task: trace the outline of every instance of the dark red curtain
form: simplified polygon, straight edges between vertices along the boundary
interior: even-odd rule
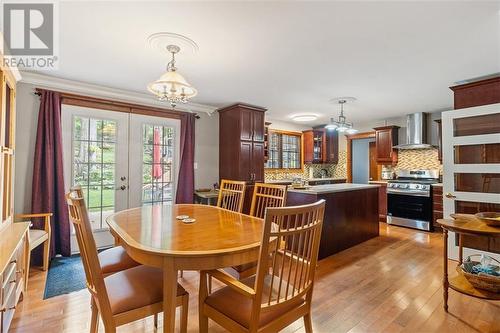
[[[51,224],[52,229],[50,255],[51,258],[58,254],[69,257],[71,253],[70,244],[70,225],[67,205],[65,199],[65,193],[63,167],[63,154],[61,120],[61,101],[59,93],[51,91],[40,90],[41,94],[35,147],[32,192],[32,213],[42,213],[49,212],[53,213]],[[33,262],[39,265],[42,261],[42,251],[40,247],[32,253]],[[33,221],[34,228],[43,228],[43,221]]]
[[[195,131],[195,114],[187,113],[181,116],[180,150],[180,167],[176,198],[176,203],[193,203],[194,187],[194,153]]]

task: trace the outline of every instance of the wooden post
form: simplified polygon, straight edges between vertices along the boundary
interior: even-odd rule
[[[448,253],[447,249],[448,243],[448,230],[446,230],[443,226],[443,246],[444,244],[443,251],[443,296],[444,302],[443,306],[445,311],[448,312],[448,290],[449,286],[448,277],[448,261],[447,263],[448,257]]]

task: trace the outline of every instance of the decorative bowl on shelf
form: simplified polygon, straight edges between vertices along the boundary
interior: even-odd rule
[[[479,212],[481,213],[476,213],[475,216],[483,222],[490,226],[496,227],[500,227],[500,212]]]

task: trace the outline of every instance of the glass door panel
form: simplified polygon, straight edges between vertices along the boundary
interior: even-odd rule
[[[98,229],[108,228],[105,224],[105,218],[115,211],[115,177],[116,157],[115,153],[116,139],[116,129],[117,125],[116,121],[99,119],[79,116],[73,116],[73,172],[71,182],[71,186],[80,186],[84,194],[89,212],[89,216],[93,229]],[[106,135],[102,134],[106,131]]]
[[[180,121],[172,119],[130,114],[130,123],[129,170],[130,179],[129,202],[129,207],[136,207],[144,205],[163,204],[171,204],[175,201],[176,185],[176,178],[178,173]]]
[[[173,166],[173,160],[174,140],[173,142],[174,130],[172,127],[164,126],[157,126],[149,124],[143,124],[143,157],[142,176],[143,180],[142,195],[142,204],[168,203],[171,204],[173,199],[173,176],[172,172]]]
[[[457,118],[453,120],[454,135],[455,137],[480,135],[500,133],[500,114],[485,114],[481,115],[473,116]]]
[[[491,143],[489,144],[463,145],[458,145],[454,147],[454,164],[479,164],[500,163],[500,143]]]

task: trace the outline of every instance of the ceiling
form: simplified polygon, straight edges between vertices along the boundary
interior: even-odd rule
[[[164,31],[187,35],[199,44],[199,52],[195,55],[180,52],[177,58],[178,71],[200,91],[194,102],[219,107],[238,101],[268,107],[270,118],[285,120],[298,113],[316,113],[322,117],[314,123],[320,123],[338,114],[338,107],[328,102],[332,97],[354,96],[359,100],[346,107],[347,117],[357,122],[387,118],[419,111],[430,112],[452,108],[452,94],[448,87],[461,80],[500,72],[500,11],[499,2],[269,2],[111,2],[61,1],[60,6],[60,70],[44,73],[53,76],[139,92],[145,92],[148,83],[158,78],[165,68],[166,57],[149,47],[146,38],[153,33]]]

